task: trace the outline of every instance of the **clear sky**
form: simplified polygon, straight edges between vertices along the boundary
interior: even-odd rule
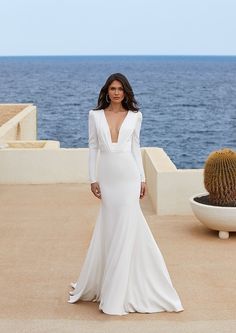
[[[0,55],[236,55],[236,0],[0,0]]]

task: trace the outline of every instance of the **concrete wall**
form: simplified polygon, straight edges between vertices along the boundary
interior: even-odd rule
[[[0,184],[12,184],[16,183],[20,184],[65,183],[88,183],[88,148],[61,148],[53,149],[52,145],[52,149],[30,148],[8,148],[0,149]],[[148,192],[154,208],[159,215],[191,214],[189,202],[189,197],[196,193],[204,192],[202,176],[202,170],[177,170],[175,166],[163,150],[162,148],[142,148],[143,159],[145,171]]]
[[[193,214],[189,203],[189,198],[195,194],[205,192],[203,181],[203,169],[197,169],[195,170],[191,169],[187,169],[185,170],[178,170],[175,172],[159,172],[157,178],[157,191],[156,204],[155,208],[159,215],[188,215]]]
[[[144,161],[148,192],[150,196],[153,206],[158,215],[184,215],[193,214],[189,202],[189,197],[196,193],[205,192],[203,181],[203,169],[177,169],[173,162],[170,159],[163,149],[159,148],[150,148],[146,147],[144,153]]]
[[[11,107],[13,111],[18,106],[23,110],[19,112],[3,124],[0,128],[0,143],[9,140],[37,140],[37,113],[36,106],[29,104],[25,104],[21,105],[19,104],[15,105],[14,103],[10,105],[6,105],[5,108],[7,113],[10,113]],[[1,113],[4,113],[4,105],[1,105]]]
[[[9,184],[17,183],[22,184],[65,183],[81,183],[88,182],[87,168],[88,148],[75,148],[45,149],[32,149],[28,148],[24,149],[13,149],[0,149],[0,183]]]

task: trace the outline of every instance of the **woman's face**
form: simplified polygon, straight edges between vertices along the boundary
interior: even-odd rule
[[[116,103],[121,103],[125,96],[124,89],[122,85],[118,80],[114,80],[110,85],[108,89],[108,94],[111,101],[111,102]]]

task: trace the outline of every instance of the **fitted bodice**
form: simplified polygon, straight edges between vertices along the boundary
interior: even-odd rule
[[[145,182],[145,178],[140,147],[140,143],[139,139],[142,120],[142,115],[141,111],[135,112],[129,110],[120,127],[118,135],[118,142],[112,142],[110,130],[104,111],[105,110],[90,110],[89,115],[89,159],[90,181],[96,181],[96,168],[97,154],[99,150],[102,153],[128,152],[132,153],[135,160],[140,173],[141,180]]]
[[[136,113],[128,110],[128,113],[124,119],[120,127],[118,135],[118,142],[112,142],[110,130],[108,123],[103,110],[92,110],[95,123],[97,131],[97,137],[100,151],[103,152],[127,151],[131,151],[132,135],[135,129],[136,123],[138,119],[138,112]]]

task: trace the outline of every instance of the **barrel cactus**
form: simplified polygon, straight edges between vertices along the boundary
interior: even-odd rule
[[[225,148],[220,150],[212,152],[208,157],[205,163],[204,172],[204,184],[206,189],[209,193],[209,203],[213,205],[222,206],[236,206],[236,152],[227,148]]]

